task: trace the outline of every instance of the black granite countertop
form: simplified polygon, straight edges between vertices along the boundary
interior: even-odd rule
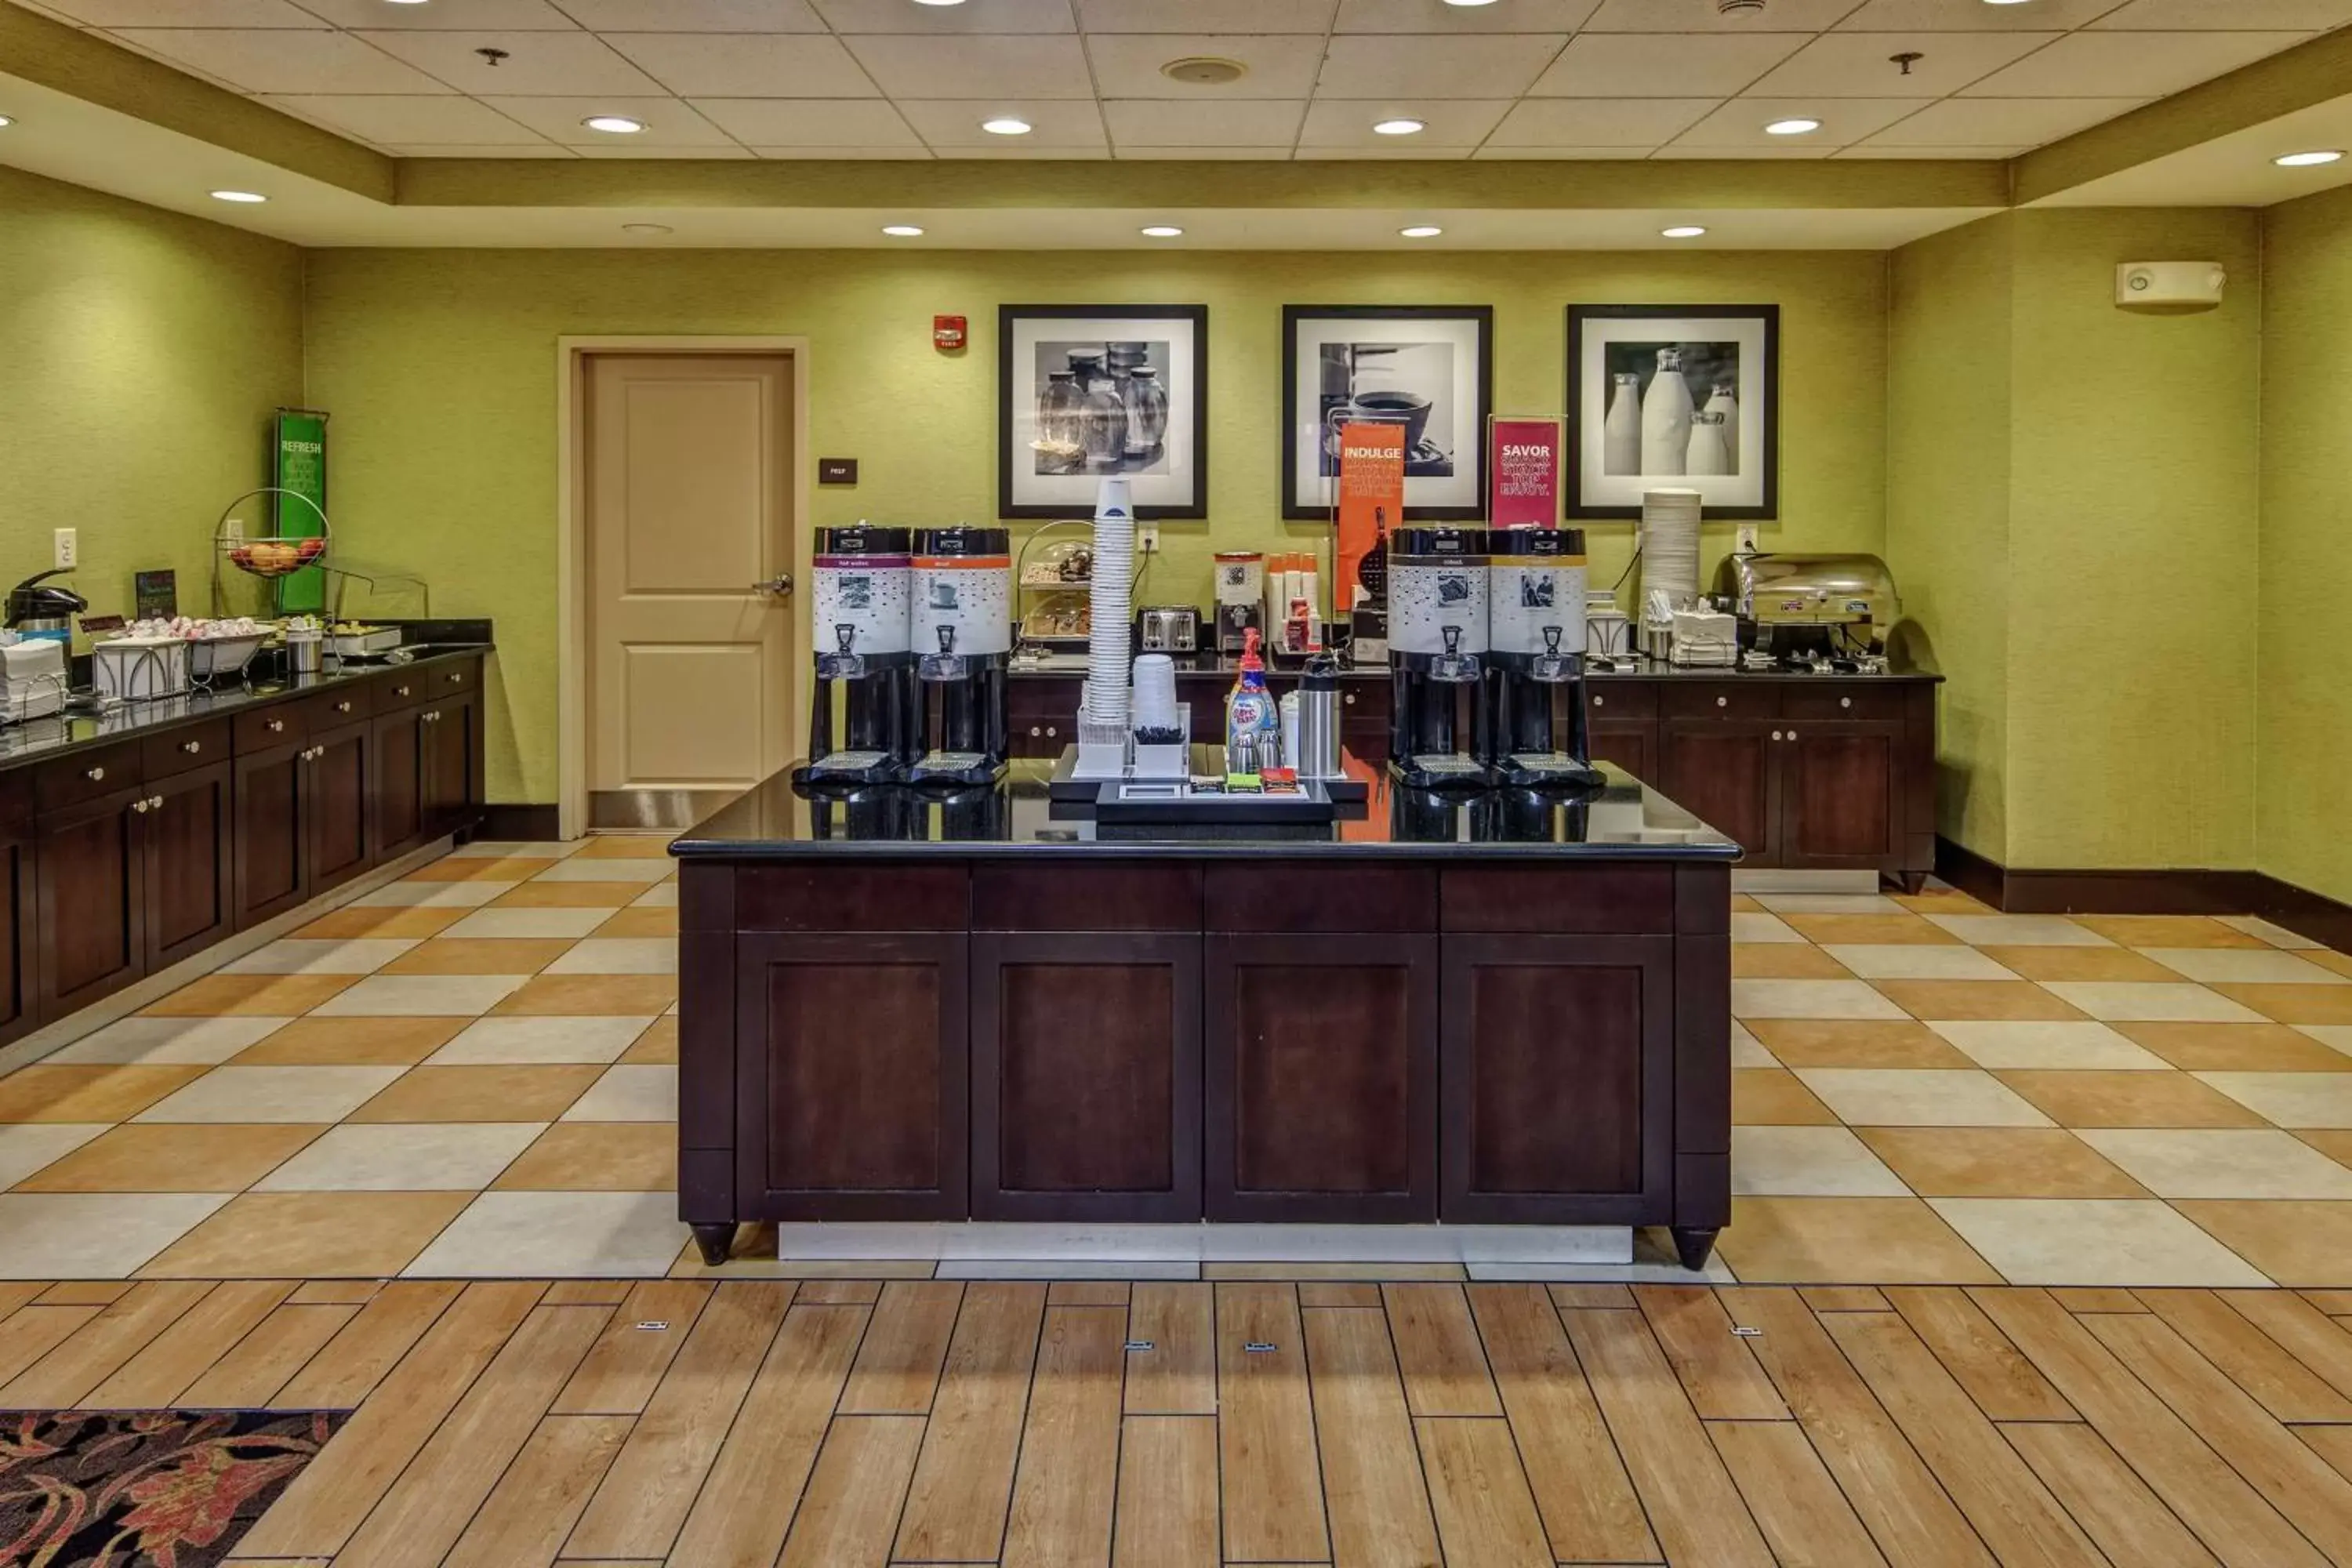
[[[789,770],[754,787],[674,841],[670,852],[682,859],[797,859],[840,857],[961,858],[1074,855],[1190,858],[1294,857],[1309,850],[1318,858],[1730,860],[1741,854],[1738,846],[1633,776],[1604,763],[1605,786],[1577,797],[1549,797],[1526,791],[1496,791],[1465,796],[1399,789],[1383,771],[1355,763],[1370,786],[1370,800],[1336,823],[1278,826],[1098,826],[1085,806],[1057,805],[1049,799],[1050,762],[1014,762],[999,785],[949,794],[893,785],[814,797],[793,786]]]
[[[1619,679],[1737,680],[1745,682],[1860,680],[1887,683],[1938,683],[1945,678],[1934,672],[1903,668],[1880,674],[1783,669],[1758,671],[1735,668],[1679,666],[1654,659],[1620,660],[1616,668],[1588,670],[1588,679],[1601,683]],[[1171,655],[1178,676],[1231,678],[1238,672],[1237,658],[1202,652],[1194,655]],[[1042,668],[1015,659],[1008,670],[1011,678],[1033,679],[1076,679],[1085,677],[1084,655],[1076,655],[1069,665]],[[1344,668],[1339,673],[1342,679],[1385,680],[1391,672],[1388,665]],[[1271,665],[1267,673],[1277,681],[1296,678],[1301,669],[1297,664],[1277,662]]]
[[[239,710],[383,676],[400,668],[425,668],[462,658],[479,658],[494,650],[494,643],[484,641],[431,643],[429,651],[399,664],[357,663],[315,675],[258,677],[247,684],[230,681],[219,689],[149,701],[122,704],[105,713],[69,712],[0,726],[0,772],[188,723],[227,715]]]

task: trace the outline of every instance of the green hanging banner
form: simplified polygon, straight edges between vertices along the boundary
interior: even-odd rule
[[[285,495],[272,496],[272,531],[280,540],[317,537],[327,531],[320,520],[327,505],[326,412],[280,407],[274,417],[270,447],[272,485],[304,498],[311,506]],[[306,567],[276,579],[277,610],[281,615],[322,613],[327,602],[324,571],[317,567]]]

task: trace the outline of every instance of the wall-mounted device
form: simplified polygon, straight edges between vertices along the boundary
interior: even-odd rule
[[[2175,313],[2216,309],[2221,304],[2227,279],[2226,268],[2220,263],[2202,261],[2126,262],[2116,267],[2116,304],[2119,308],[2159,313]]]

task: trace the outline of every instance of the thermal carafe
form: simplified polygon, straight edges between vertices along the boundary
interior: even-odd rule
[[[909,530],[861,524],[817,530],[813,564],[814,677],[807,763],[793,773],[796,784],[846,787],[897,779],[916,759],[916,695],[911,636],[911,563]]]
[[[1388,565],[1389,635],[1392,688],[1391,768],[1410,788],[1484,787],[1489,777],[1484,760],[1492,752],[1486,662],[1489,641],[1489,566],[1486,529],[1423,525],[1400,528],[1391,534]]]
[[[1527,526],[1495,530],[1489,533],[1490,645],[1487,659],[1493,748],[1487,757],[1499,781],[1525,787],[1586,786],[1600,784],[1601,775],[1589,764],[1584,681],[1586,561],[1582,531]]]
[[[912,540],[910,643],[916,664],[918,756],[907,775],[917,784],[975,784],[991,783],[1003,772],[1007,753],[1006,680],[1011,647],[1011,567],[1009,531],[1003,528],[961,526],[916,530]]]

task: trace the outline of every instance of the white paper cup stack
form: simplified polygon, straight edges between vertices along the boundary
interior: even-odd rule
[[[1176,730],[1180,721],[1172,658],[1163,654],[1144,654],[1136,658],[1133,668],[1133,727],[1139,734]]]
[[[1087,720],[1106,726],[1116,725],[1123,735],[1129,723],[1129,658],[1135,530],[1129,479],[1108,477],[1100,481],[1094,529]]]
[[[1657,489],[1643,495],[1640,538],[1643,598],[1645,602],[1653,592],[1664,591],[1675,607],[1685,606],[1698,595],[1702,493],[1692,489]]]

